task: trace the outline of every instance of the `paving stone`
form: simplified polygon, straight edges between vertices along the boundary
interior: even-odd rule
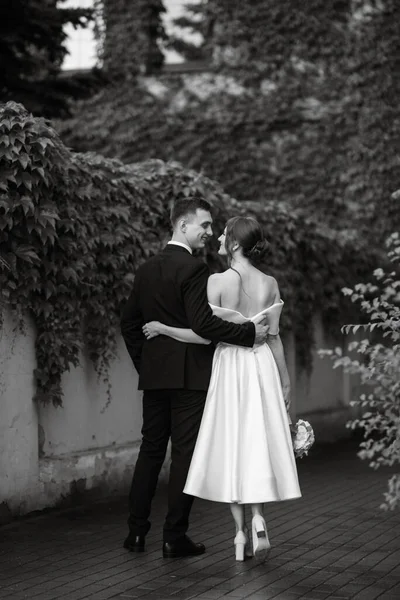
[[[400,513],[379,511],[379,506],[389,475],[389,470],[373,471],[356,456],[357,447],[351,441],[311,453],[308,458],[298,462],[299,476],[303,497],[297,501],[266,504],[265,511],[273,550],[267,562],[258,565],[253,558],[237,564],[234,557],[234,529],[228,505],[196,500],[192,511],[190,535],[194,540],[206,543],[207,552],[200,557],[168,560],[161,556],[162,532],[166,503],[166,488],[161,484],[153,505],[152,528],[146,540],[146,552],[138,554],[126,552],[121,546],[126,533],[126,498],[111,498],[107,501],[22,519],[0,528],[0,600],[106,600],[111,599],[174,600],[215,600],[219,598],[226,600],[289,600],[297,598],[308,600],[396,600],[400,595],[399,535]]]

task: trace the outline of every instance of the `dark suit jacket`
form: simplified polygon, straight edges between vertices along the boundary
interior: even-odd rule
[[[204,345],[182,343],[166,336],[159,336],[147,341],[142,331],[143,323],[156,320],[171,326],[191,329],[199,335],[216,343],[223,342],[250,347],[254,344],[255,331],[254,324],[250,322],[243,325],[229,323],[213,315],[207,300],[207,282],[209,274],[208,267],[200,260],[192,256],[185,248],[176,245],[169,244],[161,252],[144,263],[138,270],[135,278],[132,292],[123,310],[121,322],[121,329],[128,351],[139,374],[139,389],[176,389],[207,390],[209,384],[214,348],[214,344]]]

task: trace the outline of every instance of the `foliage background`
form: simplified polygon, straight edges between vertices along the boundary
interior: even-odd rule
[[[398,103],[400,82],[397,74],[400,70],[400,4],[394,0],[310,0],[303,4],[290,0],[256,0],[239,3],[226,0],[210,0],[200,4],[207,27],[203,27],[210,62],[207,70],[191,75],[162,74],[156,77],[122,78],[117,85],[109,85],[91,99],[78,104],[71,119],[57,125],[63,140],[75,150],[100,152],[107,156],[115,156],[128,163],[148,158],[173,159],[220,182],[228,193],[240,200],[267,203],[278,200],[289,209],[303,214],[329,229],[351,237],[370,235],[374,242],[383,240],[387,233],[400,225],[398,203],[390,199],[391,191],[400,187],[399,142],[400,109]],[[110,44],[117,57],[123,46],[115,36]],[[137,18],[138,2],[131,2],[129,15]],[[133,39],[130,46],[131,70],[136,47]],[[143,63],[138,47],[136,53],[139,63]]]
[[[119,309],[129,293],[134,272],[143,260],[160,248],[170,236],[169,207],[174,199],[199,193],[213,204],[216,230],[222,230],[227,218],[235,214],[254,214],[262,223],[274,249],[262,267],[277,277],[286,305],[284,327],[293,331],[298,341],[299,358],[303,366],[309,366],[312,343],[312,316],[320,309],[329,324],[344,322],[340,288],[355,281],[372,267],[374,257],[366,242],[351,242],[346,238],[334,240],[311,221],[275,202],[264,205],[236,201],[212,180],[175,162],[148,160],[129,165],[91,153],[75,153],[66,148],[53,128],[41,118],[35,118],[20,105],[11,102],[0,108],[0,283],[1,297],[17,315],[32,314],[37,330],[36,346],[37,362],[37,401],[62,403],[61,376],[79,361],[80,352],[85,348],[101,376],[107,380],[107,368],[113,357],[119,326]],[[221,268],[215,246],[204,257],[213,269]]]
[[[95,14],[99,46],[99,58],[102,62],[102,67],[108,78],[115,82],[125,78],[132,82],[139,73],[147,73],[158,72],[164,63],[164,55],[162,51],[162,42],[167,38],[162,22],[161,15],[165,12],[165,8],[161,0],[94,0]]]
[[[396,231],[386,241],[389,271],[378,268],[374,270],[372,282],[356,284],[353,289],[343,288],[343,293],[360,306],[360,312],[367,318],[367,323],[343,326],[343,330],[346,334],[364,330],[366,335],[364,339],[351,342],[348,346],[348,355],[343,355],[341,347],[334,350],[322,350],[319,354],[330,356],[334,361],[334,368],[342,367],[345,372],[358,375],[365,391],[358,399],[354,399],[351,404],[359,408],[359,418],[354,419],[347,425],[352,429],[360,429],[364,435],[358,455],[361,459],[368,460],[371,467],[377,469],[382,466],[399,466],[400,462],[400,307],[400,234]],[[388,490],[384,493],[385,501],[380,507],[386,510],[400,506],[400,473],[395,473],[388,479]]]
[[[86,97],[106,81],[97,69],[87,73],[78,73],[61,76],[61,66],[67,52],[65,25],[72,24],[75,28],[86,27],[93,17],[92,10],[79,8],[67,8],[63,5],[65,0],[3,0],[0,4],[0,101],[5,102],[11,100],[21,102],[36,114],[50,116],[66,116],[69,112],[69,99]]]
[[[338,333],[340,325],[351,317],[339,290],[362,279],[377,260],[373,255],[385,233],[399,227],[398,199],[389,193],[400,187],[398,144],[399,121],[400,4],[393,0],[311,0],[301,5],[293,0],[255,0],[239,3],[222,0],[199,3],[205,53],[210,60],[207,70],[189,75],[162,73],[161,45],[167,43],[160,19],[163,8],[161,0],[105,0],[102,4],[104,27],[100,43],[107,83],[91,98],[65,106],[73,116],[55,123],[61,137],[44,121],[33,117],[18,104],[3,104],[0,115],[0,220],[1,294],[19,314],[29,309],[37,323],[38,400],[61,403],[61,374],[79,360],[79,353],[85,345],[100,373],[104,373],[114,351],[119,308],[129,290],[132,275],[142,260],[159,248],[169,233],[168,206],[174,198],[199,192],[214,204],[218,232],[231,214],[254,214],[262,223],[274,250],[262,268],[277,277],[286,303],[284,327],[294,330],[301,365],[309,368],[312,343],[312,315],[320,311],[329,330]],[[51,1],[51,20],[43,21],[45,45],[33,48],[32,72],[16,73],[34,89],[35,82],[58,69],[63,52],[61,28],[65,19]],[[56,19],[58,28],[53,51],[47,40]],[[221,268],[213,248],[206,257],[213,269]],[[43,0],[35,0],[30,6],[43,8]],[[45,114],[58,104],[47,103]],[[42,70],[36,59],[45,57]]]

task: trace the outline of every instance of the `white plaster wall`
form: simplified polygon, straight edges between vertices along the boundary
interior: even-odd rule
[[[350,400],[358,397],[360,393],[359,377],[346,374],[340,368],[333,370],[332,365],[332,360],[326,357],[322,359],[318,354],[318,350],[333,348],[340,345],[342,350],[346,350],[348,341],[343,337],[341,343],[325,335],[320,316],[315,316],[313,320],[315,345],[313,352],[312,373],[296,370],[296,415],[309,421],[313,427],[317,441],[330,442],[335,441],[341,436],[350,435],[350,431],[346,428],[346,424],[355,411],[350,406]]]
[[[62,408],[49,405],[39,407],[39,417],[41,428],[41,448],[43,456],[61,456],[71,453],[93,450],[100,448],[130,444],[140,439],[142,412],[141,393],[137,389],[137,375],[121,337],[118,342],[117,357],[113,363],[109,373],[111,398],[107,392],[107,386],[96,373],[89,359],[85,356],[81,357],[81,365],[65,374],[62,381],[62,387],[64,394]]]
[[[65,498],[73,498],[90,490],[96,490],[106,495],[128,489],[138,452],[142,420],[141,393],[137,389],[137,375],[121,338],[118,342],[118,356],[110,369],[111,397],[107,394],[107,386],[97,375],[87,357],[83,356],[80,367],[71,369],[63,378],[64,406],[60,408],[49,406],[36,407],[33,401],[34,389],[33,371],[35,367],[34,328],[29,321],[22,334],[10,313],[5,312],[4,321],[0,328],[0,520],[3,506],[13,514],[20,514],[55,505]],[[351,380],[339,369],[334,371],[330,359],[321,360],[315,353],[313,370],[310,377],[297,369],[294,336],[288,335],[284,344],[292,386],[292,420],[299,416],[310,419],[319,441],[328,441],[346,434],[345,423],[349,417],[348,401],[358,393],[356,380]],[[315,319],[316,349],[332,347],[332,341],[325,338],[320,320]],[[168,471],[168,458],[163,469],[163,477]]]
[[[34,392],[33,370],[35,366],[34,329],[31,323],[25,326],[25,332],[21,334],[18,322],[3,310],[2,314],[3,322],[0,328],[0,504],[5,503],[10,507],[17,507],[17,512],[23,513],[34,509],[38,485],[38,418],[36,408],[32,400]]]
[[[4,310],[0,334],[0,520],[8,513],[16,515],[55,505],[65,498],[96,488],[106,494],[129,487],[138,451],[142,419],[141,394],[137,389],[137,375],[121,337],[118,342],[117,357],[109,371],[110,397],[107,384],[99,378],[87,357],[82,357],[80,366],[65,374],[62,383],[64,398],[62,407],[37,405],[33,400],[35,390],[33,373],[36,365],[35,352],[35,332],[32,323],[26,320],[22,332],[9,310]]]
[[[317,351],[322,348],[331,348],[338,344],[325,336],[320,317],[314,317],[314,328],[315,348],[313,351],[313,367],[310,375],[305,372],[297,371],[296,378],[296,384],[297,412],[304,414],[311,413],[317,411],[348,406],[349,398],[344,396],[343,377],[343,373],[341,369],[332,370],[332,361],[327,358],[322,359],[318,355]]]
[[[61,502],[66,503],[78,503],[87,492],[93,491],[96,497],[103,496],[109,496],[115,493],[128,493],[139,448],[139,442],[127,445],[102,448],[76,453],[72,453],[57,457],[44,457],[39,459],[39,475],[40,489],[36,499],[38,509],[56,505]]]

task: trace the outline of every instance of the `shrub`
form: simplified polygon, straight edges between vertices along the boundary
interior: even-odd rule
[[[355,333],[360,329],[371,334],[369,338],[351,342],[348,347],[348,352],[356,352],[360,357],[343,356],[340,348],[333,351],[322,350],[321,355],[330,355],[334,361],[333,368],[343,367],[346,372],[359,375],[362,384],[373,391],[364,393],[350,404],[361,409],[361,416],[350,421],[347,426],[353,429],[360,428],[364,431],[364,440],[360,445],[359,458],[369,460],[372,468],[377,469],[381,466],[391,466],[400,464],[400,272],[398,266],[400,262],[400,235],[396,233],[387,239],[388,256],[394,269],[388,273],[382,268],[374,270],[374,283],[358,284],[353,289],[344,288],[343,293],[351,298],[352,302],[359,303],[363,314],[367,316],[368,322],[363,324],[347,325],[342,328],[344,333]],[[388,491],[384,494],[385,502],[380,506],[384,509],[393,509],[400,504],[400,474],[395,474],[388,481]]]

